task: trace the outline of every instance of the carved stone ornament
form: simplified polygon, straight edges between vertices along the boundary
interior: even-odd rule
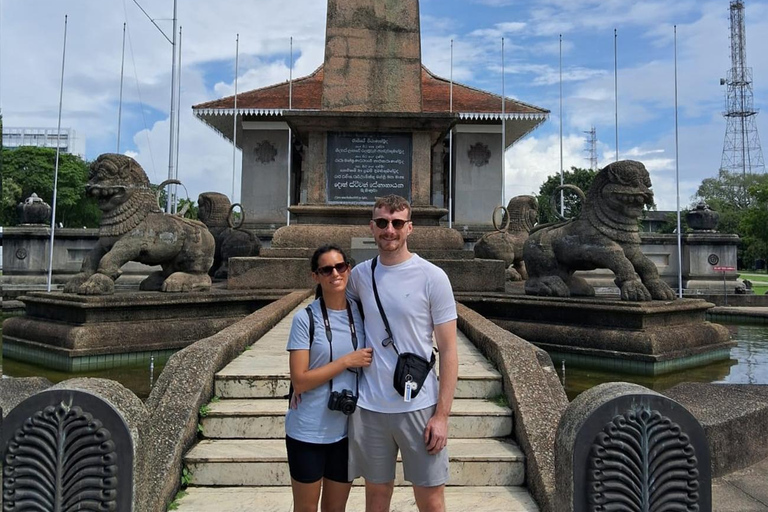
[[[56,512],[75,510],[117,510],[118,458],[112,435],[100,421],[78,407],[61,403],[37,412],[27,419],[21,427],[17,429],[8,443],[3,462],[3,512],[42,510]]]
[[[589,452],[587,479],[587,497],[590,511],[597,512],[612,510],[643,511],[699,511],[699,476],[697,454],[687,434],[683,432],[680,426],[658,412],[642,407],[617,416],[598,434]]]
[[[476,167],[482,167],[488,164],[491,156],[491,152],[488,146],[480,142],[476,142],[478,143],[472,145],[468,151],[467,154],[471,164]]]
[[[696,231],[715,232],[718,225],[719,217],[719,213],[713,210],[705,202],[699,202],[696,207],[687,213],[686,220],[690,228]]]
[[[277,154],[277,150],[271,142],[267,140],[263,140],[256,145],[254,152],[255,157],[257,161],[263,164],[267,164],[275,161]]]
[[[39,225],[46,225],[50,223],[52,207],[46,203],[33,192],[32,195],[17,205],[17,211],[18,219],[20,224]]]

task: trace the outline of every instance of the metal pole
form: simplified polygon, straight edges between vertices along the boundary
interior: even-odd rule
[[[293,38],[291,35],[290,40],[290,55],[289,78],[289,110],[292,109],[292,79],[293,57]]]
[[[727,295],[726,276],[726,271],[722,271],[723,277],[723,281],[724,299],[724,303],[727,307],[728,303]]]
[[[117,139],[117,145],[116,152],[120,154],[121,126],[122,103],[123,91],[124,67],[125,48],[126,32],[126,23],[124,23],[123,26],[122,50],[120,79],[119,100],[118,116]]]
[[[67,31],[67,15],[65,15],[64,30],[64,37],[62,61],[60,88],[60,96],[57,129],[57,141],[54,178],[51,225],[49,247],[49,256],[47,280],[47,292],[51,292],[52,271],[56,217],[58,173],[59,166],[60,146],[61,119],[63,100],[63,90]]]
[[[453,221],[452,208],[452,190],[453,168],[453,126],[449,133],[449,157],[448,188],[448,227],[452,228]],[[450,67],[450,112],[453,112],[453,40],[451,40]]]
[[[236,150],[237,128],[237,84],[238,78],[239,56],[239,32],[236,36],[236,61],[235,66],[234,89],[234,100],[233,123],[233,151],[232,174],[232,182],[231,201],[233,204],[236,202],[235,197],[236,169]]]
[[[449,133],[449,171],[448,182],[449,180],[448,189],[448,227],[452,229],[453,219],[452,211],[453,203],[453,193],[452,189],[453,171],[453,134],[454,130],[452,127]]]
[[[562,70],[562,34],[559,34],[559,92],[560,96],[559,107],[559,115],[560,121],[559,125],[560,147],[560,186],[564,184],[563,148],[563,93]],[[562,218],[564,215],[564,192],[561,188],[560,193],[560,214]]]
[[[182,28],[180,25],[179,30],[179,39],[178,54],[177,89],[176,130],[175,163],[176,161],[174,178],[178,181],[179,165],[179,155],[180,133],[180,114],[181,92],[182,57]],[[178,184],[172,184],[173,196],[173,212],[176,213],[178,206]]]
[[[453,111],[453,62],[454,42],[451,38],[450,55],[450,110],[451,114]]]
[[[506,152],[506,124],[505,105],[506,101],[505,92],[505,69],[504,40],[503,36],[501,41],[502,79],[502,131],[501,172],[502,176],[501,199],[501,206],[506,206],[505,199],[506,177],[506,160],[505,156]]]
[[[616,156],[615,160],[618,161],[619,159],[619,152],[618,119],[618,86],[617,63],[617,30],[614,28],[614,71],[615,115],[615,139],[616,147],[615,152]]]
[[[170,123],[169,158],[168,180],[174,179],[174,154],[175,120],[176,72],[176,43],[177,21],[177,0],[174,0],[173,15],[172,55],[171,88]],[[172,210],[172,194],[169,188],[167,195],[166,212],[170,213]]]
[[[679,154],[678,115],[678,89],[677,66],[677,38],[676,25],[674,25],[674,62],[675,68],[674,72],[675,84],[675,141],[676,187],[676,203],[677,225],[678,264],[678,294],[679,298],[683,298],[682,270],[682,244],[681,221],[680,201],[679,180]]]
[[[289,125],[288,132],[288,155],[287,178],[287,190],[286,225],[290,226],[290,219],[291,193],[292,148],[292,130]],[[292,109],[292,79],[293,57],[293,36],[290,39],[290,54],[289,77],[289,110]]]

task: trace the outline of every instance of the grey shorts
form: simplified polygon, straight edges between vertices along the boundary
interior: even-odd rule
[[[435,410],[435,406],[420,410],[403,413],[380,413],[358,408],[350,418],[349,427],[349,479],[362,476],[370,483],[378,484],[392,482],[395,478],[397,452],[400,450],[404,472],[404,478],[415,486],[428,487],[443,485],[448,481],[448,458],[447,447],[434,455],[430,455],[426,450],[424,439],[424,429]]]

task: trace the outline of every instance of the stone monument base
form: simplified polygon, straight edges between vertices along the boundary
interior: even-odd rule
[[[175,294],[156,292],[121,292],[107,296],[82,296],[70,294],[34,292],[19,298],[27,307],[24,316],[10,318],[4,322],[2,351],[4,357],[63,371],[81,371],[139,364],[153,356],[160,361],[170,356],[174,352],[200,339],[210,336],[280,297],[277,291],[231,291],[213,288],[210,292]]]
[[[230,258],[227,287],[232,290],[238,289],[245,290],[301,289],[314,286],[310,273],[309,258],[317,247],[331,243],[336,244],[346,251],[349,257],[362,261],[376,255],[376,248],[368,225],[326,225],[298,224],[280,228],[275,233],[271,247],[262,250],[259,257]],[[474,292],[503,291],[506,277],[504,263],[500,260],[475,259],[472,251],[465,250],[462,235],[456,230],[438,226],[416,226],[408,239],[408,249],[442,268],[448,276],[455,292]],[[370,248],[358,252],[355,248],[355,241],[370,240]],[[371,211],[365,210],[369,216]]]
[[[520,296],[479,297],[470,294],[458,294],[457,299],[500,326],[546,350],[555,362],[563,360],[570,365],[604,369],[627,373],[649,375],[661,374],[729,358],[731,347],[736,345],[725,327],[705,320],[706,311],[714,305],[698,299],[686,299],[671,301],[633,302],[605,299],[556,298]]]

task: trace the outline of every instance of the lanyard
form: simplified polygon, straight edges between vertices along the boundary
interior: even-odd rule
[[[323,298],[321,296],[319,300],[324,324],[326,337],[329,345],[330,361],[333,361],[332,336],[332,331],[326,306]],[[346,308],[351,336],[352,345],[354,350],[357,350],[358,342],[356,334],[356,330],[349,300],[346,300]],[[356,376],[356,394],[359,394],[359,376],[358,369],[347,369],[350,371],[354,372]],[[333,390],[333,379],[329,379],[329,386],[331,393]]]

